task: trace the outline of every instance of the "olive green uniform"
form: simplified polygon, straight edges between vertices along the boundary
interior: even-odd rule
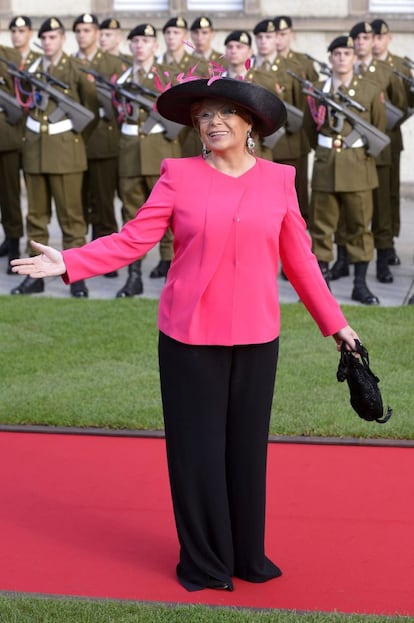
[[[124,119],[121,128],[119,166],[119,187],[122,204],[122,214],[124,222],[128,221],[135,217],[137,211],[146,200],[159,177],[161,163],[164,158],[180,157],[181,153],[180,143],[178,139],[168,141],[159,123],[146,136],[141,130],[143,122],[147,119],[149,113],[145,108],[139,107],[136,112],[136,119]],[[155,78],[157,74],[162,79],[168,67],[155,62],[152,70],[140,78],[139,83],[146,88],[156,92]],[[160,243],[160,254],[162,260],[170,261],[173,255],[172,240],[172,235],[169,231]],[[121,76],[120,80],[124,84],[132,80],[132,70],[128,77]],[[151,99],[150,95],[145,95],[146,99]]]
[[[391,168],[393,151],[400,151],[402,144],[400,127],[386,130],[391,140],[390,145],[383,150],[376,160],[379,183],[374,195],[374,209],[372,225],[375,249],[392,249],[394,239],[392,220],[393,210],[391,204]],[[401,81],[387,64],[379,60],[372,60],[363,77],[374,82],[379,86],[386,99],[403,112],[406,112],[406,97],[403,85]]]
[[[300,83],[287,73],[288,69],[302,76],[301,67],[295,59],[287,59],[277,55],[273,62],[265,64],[255,71],[266,77],[257,82],[260,84],[272,90],[285,102],[303,111],[305,102]],[[304,140],[301,132],[292,133],[287,130],[283,136],[278,140],[272,150],[272,157],[273,161],[294,166],[297,172],[295,179],[295,184],[302,216],[307,220],[308,216],[308,185],[307,174],[305,173],[306,180],[303,184],[304,157],[308,155],[304,153]],[[246,79],[252,74],[253,69],[248,71]],[[309,152],[309,146],[306,140],[307,149]]]
[[[20,159],[23,130],[23,117],[15,124],[9,123],[5,112],[0,106],[0,202],[1,220],[6,239],[20,239],[23,235],[23,221],[20,202]],[[13,81],[7,70],[6,64],[0,62],[0,88],[10,96],[14,96]],[[0,46],[0,56],[14,63],[19,66],[21,61],[20,53],[10,47]]]
[[[400,159],[403,148],[403,140],[400,126],[398,125],[389,135],[391,139],[391,166],[390,193],[391,215],[391,223],[392,233],[395,238],[399,236],[401,223],[400,216]],[[407,76],[407,78],[412,78],[410,70],[403,58],[388,52],[384,62],[394,71],[398,71]],[[407,104],[408,107],[414,107],[414,92],[410,90],[409,83],[403,80],[403,85],[405,89]]]
[[[41,109],[37,102],[27,118],[23,146],[23,168],[26,180],[28,204],[27,227],[28,240],[32,239],[44,244],[48,244],[48,225],[50,221],[53,198],[55,204],[58,221],[62,232],[62,248],[66,249],[80,246],[85,243],[86,226],[83,213],[81,195],[83,173],[87,165],[85,144],[83,135],[71,129],[71,121],[67,116],[55,123],[50,123],[49,116],[58,106],[49,96],[45,109]],[[67,85],[65,95],[95,112],[97,119],[98,107],[94,88],[82,72],[73,58],[63,53],[57,65],[49,66],[48,73]],[[37,69],[41,69],[41,59],[37,60],[38,66],[28,68],[36,74]],[[93,121],[84,132],[85,137],[93,130]],[[62,90],[58,85],[53,86],[58,90]]]
[[[354,147],[346,148],[343,144],[342,137],[349,135],[353,128],[346,118],[340,131],[334,130],[335,122],[330,110],[326,111],[325,117],[319,131],[309,106],[305,109],[304,124],[311,146],[315,148],[315,155],[312,182],[310,230],[313,250],[319,262],[330,262],[333,258],[333,237],[337,230],[340,216],[344,224],[344,243],[350,263],[367,263],[372,259],[374,246],[371,225],[373,210],[372,191],[378,184],[375,159],[368,155],[362,141]],[[384,131],[386,126],[386,113],[380,89],[369,81],[354,76],[348,88],[341,87],[347,95],[364,106],[365,112],[357,113],[367,122]],[[321,89],[329,89],[329,83],[320,82],[315,85]]]
[[[113,233],[118,229],[114,206],[114,199],[118,184],[118,164],[120,132],[116,117],[117,113],[113,107],[110,115],[108,115],[108,106],[104,107],[100,100],[99,113],[99,121],[87,142],[87,170],[84,175],[83,186],[83,201],[85,221],[92,226],[92,237],[95,238]],[[86,69],[93,69],[106,80],[116,79],[126,68],[126,64],[118,57],[102,51],[98,50],[92,60],[79,57],[74,57],[80,66]],[[93,82],[93,77],[89,75],[89,79]],[[98,100],[102,97],[98,94]]]

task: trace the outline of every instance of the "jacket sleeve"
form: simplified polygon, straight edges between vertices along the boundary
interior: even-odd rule
[[[125,224],[119,232],[99,238],[81,247],[63,251],[63,257],[67,271],[63,276],[64,283],[69,283],[99,275],[121,268],[141,258],[160,241],[171,222],[175,193],[174,174],[169,171],[168,161],[163,161],[161,169],[161,174],[148,199],[138,210],[136,217]]]
[[[285,178],[285,193],[287,204],[286,213],[282,223],[279,240],[280,250],[280,256],[284,272],[304,305],[319,327],[321,333],[325,336],[331,335],[346,326],[347,322],[337,302],[331,293],[322,275],[316,258],[311,250],[311,241],[306,229],[306,225],[300,213],[294,183],[295,169],[288,166]]]

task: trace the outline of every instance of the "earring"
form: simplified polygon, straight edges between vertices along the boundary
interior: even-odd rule
[[[249,153],[253,154],[255,150],[255,142],[252,136],[251,135],[251,131],[249,130],[248,129],[246,143],[247,149],[249,152]]]
[[[208,155],[208,151],[206,146],[203,142],[202,147],[202,155],[203,159],[206,159]]]

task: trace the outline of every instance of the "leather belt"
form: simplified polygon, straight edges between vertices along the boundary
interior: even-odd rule
[[[125,135],[134,136],[138,136],[140,133],[140,129],[138,125],[123,123],[121,126],[121,133]],[[164,132],[164,128],[161,124],[157,123],[150,130],[149,134],[155,134]]]
[[[336,138],[329,137],[319,134],[318,137],[318,145],[330,149],[332,148],[337,149],[341,149],[350,147],[353,148],[357,148],[364,147],[364,143],[362,139],[358,139],[350,146],[345,144],[342,137],[334,137]]]
[[[71,119],[66,119],[55,123],[39,122],[35,120],[29,116],[26,120],[26,127],[35,133],[46,133],[52,135],[67,132],[73,129],[73,125]]]

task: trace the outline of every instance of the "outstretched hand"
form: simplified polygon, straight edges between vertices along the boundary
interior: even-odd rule
[[[61,275],[66,272],[66,267],[64,263],[62,253],[52,247],[31,241],[31,245],[35,251],[40,255],[17,259],[11,261],[12,271],[21,275],[28,275],[33,278],[41,278]]]

